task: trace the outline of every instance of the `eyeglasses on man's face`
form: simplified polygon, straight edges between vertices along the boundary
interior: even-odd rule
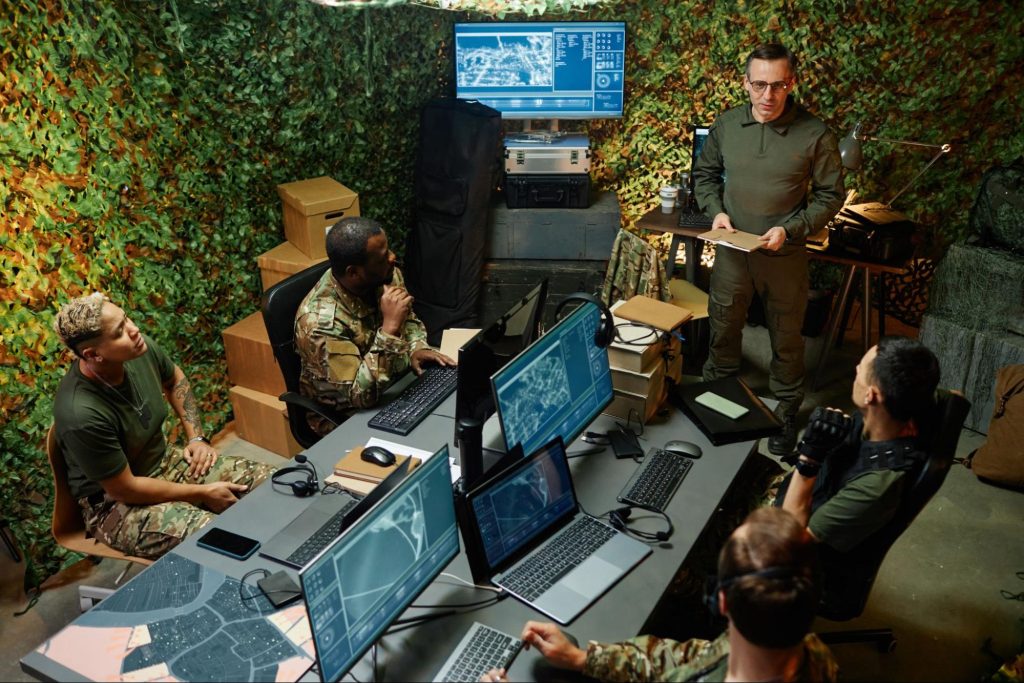
[[[762,93],[769,88],[771,92],[786,92],[793,86],[793,79],[771,82],[771,83],[764,81],[748,81],[752,89],[757,93]]]

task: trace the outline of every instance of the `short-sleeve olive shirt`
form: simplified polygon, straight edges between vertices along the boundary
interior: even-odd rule
[[[102,491],[100,481],[119,474],[127,464],[135,476],[148,476],[157,469],[166,452],[166,443],[162,428],[168,412],[162,386],[173,378],[175,364],[149,337],[145,337],[147,351],[140,357],[125,363],[125,378],[121,385],[110,388],[87,378],[82,374],[77,359],[62,380],[54,400],[54,418],[58,442],[68,467],[68,485],[75,499],[89,496]],[[142,416],[138,415],[137,407],[141,407]]]

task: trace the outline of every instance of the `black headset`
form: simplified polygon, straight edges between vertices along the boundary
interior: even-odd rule
[[[591,294],[583,292],[568,294],[558,305],[555,312],[555,317],[557,321],[561,312],[566,305],[571,302],[591,303],[597,306],[601,312],[602,322],[595,332],[595,344],[601,348],[607,347],[614,338],[614,323],[612,314],[605,303]]]
[[[769,579],[811,580],[805,572],[797,570],[790,566],[771,566],[763,569],[737,575],[721,580],[712,579],[708,583],[705,598],[705,605],[712,615],[719,617],[724,617],[719,608],[718,596],[721,591],[725,590],[741,579],[747,577],[753,577]]]
[[[674,533],[674,526],[669,516],[661,509],[651,506],[636,504],[631,504],[608,512],[609,521],[613,528],[635,537],[641,540],[648,541],[664,542],[669,540]],[[630,528],[627,521],[631,514],[633,507],[660,515],[664,518],[667,524],[667,530],[652,533]]]
[[[303,454],[299,454],[294,457],[295,462],[301,463],[297,466],[286,467],[274,473],[271,479],[273,485],[277,485],[290,487],[292,494],[298,497],[305,497],[312,496],[320,490],[318,475],[312,462]],[[283,481],[282,477],[295,473],[302,473],[305,477],[299,480]]]

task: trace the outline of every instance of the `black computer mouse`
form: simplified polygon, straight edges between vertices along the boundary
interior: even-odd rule
[[[396,460],[396,456],[388,450],[380,446],[370,446],[363,449],[361,453],[361,459],[366,462],[375,464],[383,467],[387,467],[395,464]]]
[[[679,440],[673,440],[666,443],[663,449],[674,454],[693,459],[701,458],[702,453],[701,447],[691,442]]]

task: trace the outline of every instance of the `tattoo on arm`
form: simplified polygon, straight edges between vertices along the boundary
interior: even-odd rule
[[[197,436],[202,436],[204,433],[200,423],[196,401],[187,378],[183,377],[173,388],[173,396],[182,406],[184,411],[183,420],[188,424],[192,425],[195,430]]]

